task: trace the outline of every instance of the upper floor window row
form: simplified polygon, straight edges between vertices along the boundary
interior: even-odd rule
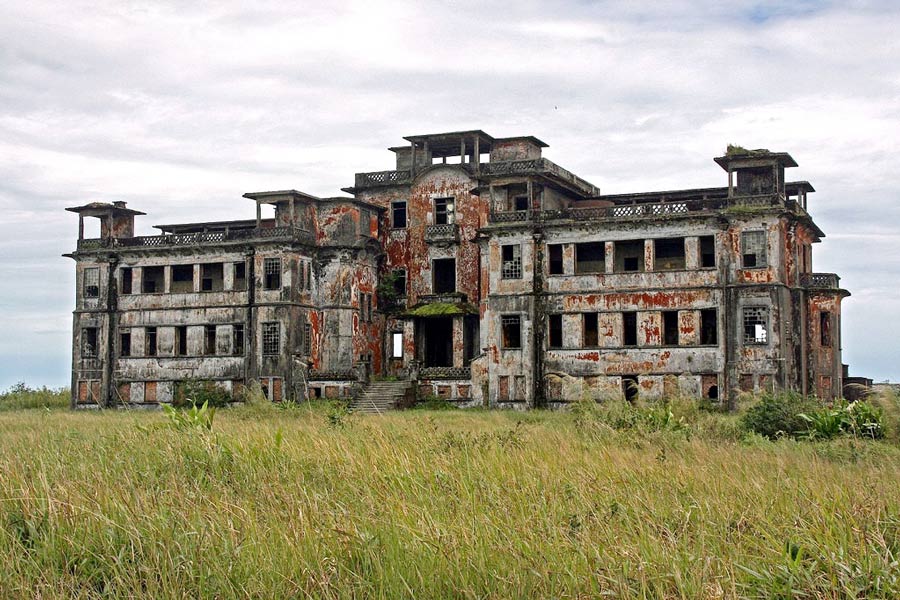
[[[234,291],[243,291],[247,289],[247,270],[245,261],[230,263],[230,278],[226,277],[226,263],[183,264],[177,265],[134,267],[123,267],[120,271],[120,293],[124,295],[139,293],[180,293]],[[230,287],[226,286],[226,279],[230,279]],[[89,292],[85,287],[85,296]]]
[[[569,244],[548,244],[548,255],[549,271],[550,275],[577,274],[642,272],[649,269],[655,271],[683,270],[689,268],[714,268],[716,263],[715,237],[710,235],[697,237],[695,244],[687,244],[687,238],[682,237],[647,240],[622,240],[611,242],[594,241]],[[572,261],[572,272],[567,273],[566,261]],[[567,254],[566,245],[573,248]]]

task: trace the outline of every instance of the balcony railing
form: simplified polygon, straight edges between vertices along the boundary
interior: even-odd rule
[[[246,229],[223,231],[171,234],[167,234],[155,236],[139,236],[127,238],[110,238],[84,239],[78,240],[78,250],[90,250],[108,248],[123,248],[142,247],[146,248],[180,246],[210,245],[251,240],[287,240],[311,244],[315,244],[315,234],[308,230],[284,226],[283,227]]]
[[[419,379],[471,379],[471,367],[424,367],[419,369],[418,373]]]
[[[412,182],[412,175],[411,171],[405,170],[394,170],[388,171],[362,173],[357,173],[355,177],[355,187],[360,188],[381,186],[400,185]]]
[[[840,277],[833,273],[807,273],[801,275],[801,286],[813,289],[840,289]]]
[[[454,223],[450,224],[428,225],[425,231],[425,242],[459,242],[459,229],[457,224]]]
[[[311,370],[308,374],[308,381],[351,381],[357,378],[356,373],[352,370],[339,370],[323,371]]]

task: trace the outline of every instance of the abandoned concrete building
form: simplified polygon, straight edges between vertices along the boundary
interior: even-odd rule
[[[657,398],[676,392],[730,402],[742,391],[789,389],[829,399],[842,394],[841,300],[848,295],[834,274],[812,272],[812,245],[825,236],[807,213],[808,181],[785,182],[785,169],[798,166],[788,153],[732,148],[714,161],[728,174],[724,187],[609,195],[542,156],[546,144],[534,137],[495,138],[480,130],[405,137],[406,145],[390,148],[396,159],[395,169],[357,174],[345,197],[321,198],[293,190],[243,194],[256,205],[256,219],[156,226],[160,235],[135,236],[134,218],[143,214],[118,201],[67,208],[80,216],[76,251],[77,297],[73,323],[72,406],[140,405],[169,402],[180,380],[211,380],[234,392],[257,380],[272,401],[361,396],[385,379],[422,397],[437,396],[465,406],[519,407],[548,406],[588,398]],[[85,218],[99,218],[99,237],[84,237]],[[265,205],[274,206],[274,216],[262,217]]]

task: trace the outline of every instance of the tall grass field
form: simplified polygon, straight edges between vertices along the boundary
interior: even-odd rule
[[[687,403],[636,413],[625,407],[577,407],[568,413],[409,410],[378,416],[353,415],[333,406],[275,406],[256,403],[211,414],[203,411],[69,411],[60,407],[13,408],[0,397],[0,598],[900,598],[900,447],[890,426],[881,441],[848,434],[829,439],[769,438],[745,431],[740,417],[705,411]]]

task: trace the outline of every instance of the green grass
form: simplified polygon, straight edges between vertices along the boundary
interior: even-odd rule
[[[900,596],[900,452],[894,443],[843,438],[827,442],[771,441],[739,431],[736,417],[678,406],[634,419],[613,409],[581,409],[570,413],[417,410],[369,417],[305,408],[258,404],[217,412],[211,429],[171,426],[163,413],[131,412],[12,411],[0,413],[0,597],[303,598],[593,598],[601,596],[651,598],[888,598]]]
[[[5,411],[25,409],[60,409],[70,407],[70,390],[66,388],[31,388],[22,383],[18,383],[0,394],[0,411]]]

